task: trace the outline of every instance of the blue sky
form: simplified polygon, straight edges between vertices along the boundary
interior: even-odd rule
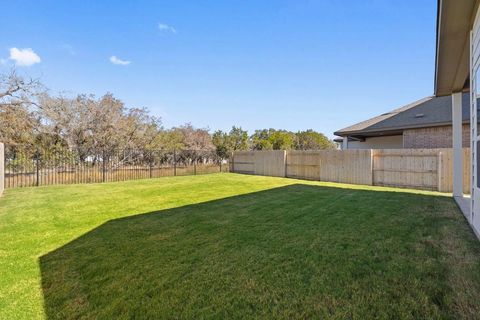
[[[191,122],[194,126],[226,130],[234,124],[250,131],[261,128],[282,128],[295,131],[312,128],[333,137],[333,131],[432,94],[434,72],[436,0],[368,0],[360,1],[322,0],[248,1],[9,1],[2,4],[3,15],[0,21],[0,70],[6,71],[15,62],[32,65],[17,67],[20,72],[39,77],[52,92],[91,93],[99,95],[110,91],[131,107],[147,107],[169,127]],[[16,53],[10,59],[12,48],[18,48]]]

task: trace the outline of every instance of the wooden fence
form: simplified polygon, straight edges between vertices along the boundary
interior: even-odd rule
[[[342,151],[332,150],[310,151],[264,151],[234,152],[231,163],[233,172],[251,174],[345,183],[410,188],[451,192],[453,184],[453,149],[381,149],[379,150],[348,150]],[[463,151],[463,193],[470,193],[470,151],[466,147]]]
[[[373,185],[403,187],[451,192],[453,185],[453,149],[388,149],[384,150],[373,150]],[[463,149],[463,193],[470,193],[470,157],[469,148]]]
[[[286,177],[302,179],[339,182],[343,183],[364,184],[372,184],[372,169],[371,150],[348,150],[341,152],[334,150],[325,150],[323,151],[288,151],[286,157]]]
[[[234,162],[231,169],[238,173],[261,175],[268,176],[285,177],[285,159],[286,151],[280,150],[272,150],[268,151],[238,151],[234,153]]]

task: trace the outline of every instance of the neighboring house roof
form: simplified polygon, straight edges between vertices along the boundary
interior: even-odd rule
[[[404,129],[430,127],[445,125],[451,125],[452,119],[452,100],[451,96],[444,96],[442,97],[427,97],[402,107],[337,131],[334,134],[338,136],[344,136],[349,135],[362,137],[369,136],[375,136],[387,134],[400,134]],[[469,122],[470,114],[469,110],[470,105],[468,92],[462,95],[462,116],[464,122]]]
[[[333,140],[334,142],[339,143],[343,143],[344,139],[344,137],[335,137]],[[349,136],[348,139],[348,141],[363,141],[363,139],[359,138],[354,138],[356,137]]]

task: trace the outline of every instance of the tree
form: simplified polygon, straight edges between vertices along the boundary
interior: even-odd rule
[[[42,109],[42,115],[46,122],[50,133],[59,137],[66,142],[69,148],[75,151],[83,161],[87,156],[89,156],[95,147],[99,147],[98,140],[104,140],[100,135],[107,135],[110,131],[104,124],[100,125],[108,116],[102,116],[98,109],[93,95],[79,95],[72,99],[64,96],[52,97],[48,95],[43,95],[41,101]],[[106,128],[106,132],[99,132],[102,128]],[[116,113],[113,109],[111,113]]]
[[[214,145],[216,149],[216,153],[219,157],[224,158],[224,159],[229,157],[229,153],[231,152],[229,142],[229,138],[227,133],[220,130],[218,130],[213,133],[212,138],[212,142]]]
[[[8,74],[0,74],[0,141],[10,144],[33,144],[35,141],[35,136],[41,131],[42,125],[37,112],[37,98],[45,89],[38,79],[27,79],[17,73],[13,68]]]
[[[294,145],[296,137],[295,134],[286,130],[276,130],[278,131],[274,131],[270,136],[269,139],[272,144],[273,151],[274,150],[290,150],[294,148]]]
[[[289,131],[285,130],[265,129],[261,130],[256,130],[254,134],[251,137],[252,142],[254,150],[289,150],[293,149],[295,140],[295,134]]]
[[[247,150],[249,149],[248,136],[248,132],[244,130],[240,127],[237,127],[233,126],[228,135],[228,140],[230,148],[231,151],[242,150]]]
[[[179,150],[181,149],[185,149],[184,137],[182,132],[181,131],[174,128],[175,129],[166,130],[164,131],[159,133],[158,137],[160,149],[170,150],[170,151],[175,149]]]
[[[214,150],[214,146],[212,142],[212,138],[207,129],[203,128],[197,128],[193,127],[190,123],[184,125],[171,130],[178,132],[182,137],[182,142],[185,149],[192,150],[202,150],[206,151],[210,150]]]
[[[160,134],[163,130],[161,119],[150,115],[148,110],[144,108],[132,108],[126,110],[120,120],[119,126],[121,129],[119,133],[121,141],[120,143],[120,147],[124,148],[153,150],[162,148],[161,140],[159,138]]]
[[[244,130],[240,127],[233,126],[229,133],[218,130],[212,134],[212,141],[216,148],[216,153],[222,158],[228,158],[231,152],[238,150],[249,150],[248,137],[248,132]]]
[[[59,137],[73,150],[79,155],[80,159],[84,159],[95,151],[112,152],[116,149],[150,149],[158,147],[159,142],[158,135],[162,129],[160,119],[149,115],[148,110],[141,108],[126,108],[121,100],[117,99],[111,94],[107,94],[98,99],[91,95],[82,94],[72,98],[62,96],[56,97],[45,95],[41,98],[41,112],[50,133]]]
[[[310,129],[305,131],[300,131],[296,133],[295,150],[312,150],[331,149],[336,149],[334,142],[330,140],[323,134]]]
[[[252,149],[255,150],[272,150],[273,146],[269,138],[273,129],[263,129],[261,130],[255,130],[254,134],[250,137],[252,144]]]

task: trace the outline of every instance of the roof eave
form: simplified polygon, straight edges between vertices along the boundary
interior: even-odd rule
[[[434,77],[434,92],[436,96],[445,96],[457,92],[468,90],[469,81],[467,81],[469,77],[470,31],[472,27],[479,1],[477,0],[438,0],[436,32],[435,76]]]
[[[359,131],[340,131],[334,132],[334,135],[343,137],[353,135],[359,136],[369,134],[378,134],[389,135],[386,133],[396,132],[405,130],[423,128],[427,128],[443,126],[450,126],[453,124],[450,122],[436,122],[438,123],[425,124],[413,125],[409,126],[393,127],[382,129],[363,130]],[[468,124],[470,120],[462,120],[462,124]]]

